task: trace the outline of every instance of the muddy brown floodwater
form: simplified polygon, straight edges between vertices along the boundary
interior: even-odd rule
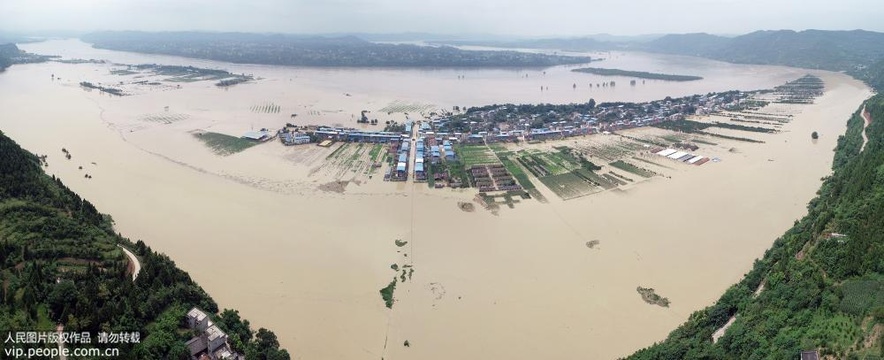
[[[404,119],[405,114],[388,112],[512,102],[642,101],[716,91],[769,88],[805,74],[807,70],[778,67],[735,65],[693,58],[629,53],[594,54],[608,59],[593,66],[704,76],[704,80],[688,83],[647,82],[630,88],[627,78],[617,78],[617,88],[589,89],[586,85],[609,79],[571,72],[569,67],[523,70],[310,69],[231,64],[92,49],[76,40],[21,45],[27,51],[73,58],[93,58],[125,63],[187,64],[253,74],[261,80],[223,90],[207,82],[184,82],[160,88],[127,86],[135,95],[117,98],[78,87],[80,80],[110,84],[132,79],[109,74],[114,65],[49,63],[14,66],[0,75],[0,129],[30,151],[49,155],[47,171],[114,218],[118,230],[131,239],[142,239],[154,249],[168,254],[225,308],[236,308],[256,326],[274,329],[282,345],[299,359],[509,359],[574,358],[613,359],[661,340],[694,311],[711,304],[727,287],[736,282],[791,223],[803,215],[823,176],[829,174],[836,138],[844,132],[848,117],[872,91],[844,74],[812,71],[826,82],[826,93],[812,105],[779,106],[795,116],[779,133],[758,135],[764,144],[721,141],[703,151],[723,161],[693,167],[672,163],[666,177],[655,177],[623,191],[607,191],[564,202],[545,190],[549,203],[522,201],[514,209],[463,211],[458,203],[472,203],[475,192],[428,188],[425,184],[395,183],[326,164],[332,150],[314,146],[284,147],[275,140],[229,156],[217,156],[193,136],[195,129],[237,135],[255,128],[278,128],[296,116],[297,122],[353,125],[360,110],[369,110],[381,120]],[[396,276],[390,264],[411,264],[414,276],[396,286],[393,310],[386,308],[378,292]],[[646,304],[636,292],[638,286],[652,288],[672,301],[668,308]],[[270,104],[280,108],[279,112],[256,112],[254,108]],[[813,144],[808,135],[814,130],[824,134]],[[599,238],[604,244],[589,251],[586,246]],[[625,134],[648,134],[648,129],[634,129]],[[66,160],[60,149],[67,148],[73,157]],[[408,241],[397,248],[395,239]]]

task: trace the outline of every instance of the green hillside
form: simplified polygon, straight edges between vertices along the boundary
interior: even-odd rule
[[[22,51],[13,43],[5,43],[0,42],[0,72],[4,71],[5,69],[14,64],[35,63],[46,61],[51,57],[32,54]]]
[[[838,359],[884,359],[884,140],[884,95],[876,95],[865,103],[874,120],[867,130],[869,141],[861,154],[863,121],[858,111],[849,119],[847,133],[839,139],[834,161],[834,174],[826,178],[817,196],[808,204],[808,214],[777,240],[741,281],[727,290],[715,304],[691,315],[688,321],[672,332],[664,342],[636,352],[630,359],[796,359],[801,351],[815,350]],[[736,321],[714,345],[712,334],[733,316]]]
[[[732,38],[705,34],[670,34],[638,46],[642,50],[656,52],[696,56],[736,63],[782,65],[797,67],[838,71],[852,71],[867,66],[884,57],[884,33],[873,32],[860,30],[844,31],[807,30],[798,32],[790,30],[778,30],[774,31],[758,31]]]
[[[48,332],[63,324],[65,332],[89,332],[94,339],[89,347],[102,348],[108,345],[97,343],[95,336],[100,332],[139,332],[139,343],[111,344],[112,348],[119,348],[123,359],[175,359],[189,357],[183,344],[194,334],[182,328],[186,312],[195,305],[211,313],[218,312],[217,304],[166,256],[153,251],[141,241],[134,243],[113,232],[111,218],[98,212],[94,206],[64,186],[59,179],[44,174],[40,158],[23,150],[0,131],[0,285],[0,334],[6,339],[9,333],[33,331]],[[226,310],[215,320],[230,336],[232,346],[252,359],[289,359],[286,350],[279,350],[275,335],[263,328],[254,334],[234,310]],[[133,281],[128,261],[119,246],[130,248],[140,259],[142,267],[137,279]],[[56,346],[53,344],[14,344],[3,342],[0,346],[0,355],[8,349],[25,349]]]

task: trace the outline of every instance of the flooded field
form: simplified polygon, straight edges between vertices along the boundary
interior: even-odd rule
[[[593,66],[704,76],[704,80],[687,83],[647,81],[644,85],[594,88],[581,85],[606,81],[589,74],[572,73],[568,67],[514,70],[412,69],[312,69],[230,64],[98,50],[72,40],[21,45],[26,51],[127,64],[155,63],[216,68],[256,77],[254,81],[222,88],[213,81],[168,82],[146,75],[112,73],[118,64],[19,64],[0,74],[0,129],[29,150],[48,157],[48,171],[113,218],[120,233],[168,254],[218,301],[221,307],[236,308],[257,327],[271,328],[296,359],[594,358],[613,359],[660,340],[696,310],[708,305],[743,275],[770,244],[800,216],[832,164],[832,151],[849,115],[872,93],[865,85],[842,74],[814,71],[826,84],[825,93],[812,104],[773,104],[754,113],[724,114],[690,119],[707,124],[720,122],[777,129],[769,133],[708,126],[702,135],[650,127],[551,142],[469,150],[472,163],[500,162],[517,180],[528,179],[548,202],[499,198],[501,210],[495,213],[473,208],[476,190],[432,189],[421,183],[384,181],[372,164],[384,161],[385,151],[368,144],[282,146],[277,140],[219,155],[195,133],[234,137],[263,128],[278,129],[288,123],[341,125],[380,130],[385,122],[439,109],[499,103],[642,101],[716,91],[770,88],[806,74],[806,69],[735,65],[691,58],[626,53],[594,54],[607,59]],[[698,167],[651,153],[649,143],[685,141],[699,146],[695,153],[721,160]],[[591,187],[563,147],[586,154],[589,161],[602,166]],[[117,86],[133,95],[120,97],[78,86],[81,81]],[[646,303],[636,288],[651,288],[670,301],[667,308]],[[355,123],[363,109],[381,122],[376,126]],[[209,135],[223,150],[237,145],[226,137]],[[395,281],[390,309],[381,295]],[[739,141],[733,137],[750,137],[760,142]],[[162,86],[133,84],[145,80]]]

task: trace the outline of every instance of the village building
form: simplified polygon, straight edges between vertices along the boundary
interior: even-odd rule
[[[219,328],[214,324],[206,313],[197,308],[192,308],[186,315],[188,327],[200,333],[184,344],[188,350],[192,360],[245,360],[245,356],[237,353],[231,349],[228,343],[228,336]]]

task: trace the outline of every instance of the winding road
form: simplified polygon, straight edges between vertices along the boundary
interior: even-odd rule
[[[140,262],[133,252],[120,245],[118,245],[124,252],[134,266],[134,269],[132,275],[132,280],[135,281],[141,270],[141,266]]]

